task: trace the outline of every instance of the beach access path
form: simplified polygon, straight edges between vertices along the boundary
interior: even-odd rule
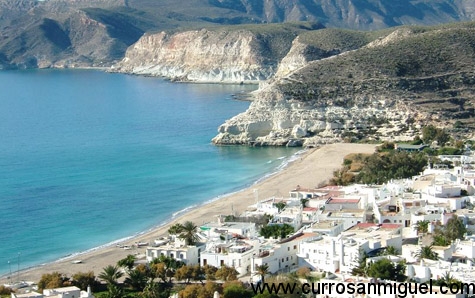
[[[319,148],[308,149],[281,171],[248,188],[217,200],[200,206],[187,212],[164,225],[125,241],[124,245],[132,246],[138,242],[150,242],[159,237],[166,236],[168,227],[177,222],[191,221],[198,225],[217,220],[217,215],[228,215],[232,213],[239,214],[249,206],[255,203],[255,190],[258,190],[260,200],[270,197],[288,197],[289,191],[293,189],[298,185],[305,188],[313,188],[333,177],[333,171],[341,167],[344,157],[351,153],[374,153],[376,145],[370,144],[339,143],[326,145]],[[130,250],[125,250],[114,245],[98,249],[81,255],[21,271],[19,275],[21,280],[36,282],[40,280],[42,274],[46,273],[59,272],[69,277],[75,273],[93,271],[97,277],[107,265],[115,265],[117,261],[125,257],[129,254],[145,254],[145,247],[134,248]],[[6,283],[6,277],[1,277],[0,284]],[[80,259],[82,262],[73,262]]]

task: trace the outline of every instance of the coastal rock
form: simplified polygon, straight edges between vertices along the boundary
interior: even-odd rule
[[[475,80],[472,66],[475,62],[471,45],[475,40],[473,22],[456,26],[438,27],[423,29],[413,27],[396,29],[378,37],[350,32],[356,42],[342,49],[335,55],[318,59],[318,55],[303,55],[309,49],[323,49],[316,44],[327,45],[326,52],[336,50],[330,39],[312,40],[313,45],[304,44],[299,38],[294,40],[292,48],[282,62],[275,78],[263,84],[253,93],[254,101],[246,111],[222,124],[213,140],[214,144],[241,144],[266,146],[296,144],[300,143],[304,146],[314,146],[330,142],[367,140],[390,141],[412,140],[421,133],[421,128],[430,123],[444,127],[464,138],[473,136],[472,131],[475,115]],[[465,130],[452,130],[455,121],[460,121]],[[265,129],[246,130],[249,127],[262,127],[265,122]],[[314,35],[324,36],[325,31],[321,30]],[[457,53],[457,59],[450,58],[451,53]],[[360,46],[353,50],[354,45]],[[240,130],[232,129],[239,126]]]
[[[336,53],[336,50],[330,53],[315,46],[310,45],[306,43],[300,42],[299,37],[297,37],[292,43],[292,47],[284,58],[280,62],[275,76],[276,78],[283,77],[300,68],[306,65],[308,62],[321,59],[332,55]]]
[[[288,36],[282,47],[281,51],[276,53],[270,50],[265,37],[245,29],[235,30],[226,30],[222,29],[212,30],[203,29],[170,34],[163,32],[156,34],[147,34],[127,50],[125,58],[115,66],[115,71],[152,76],[162,76],[179,81],[237,83],[253,83],[269,79],[275,74],[279,62],[291,46],[292,35]]]

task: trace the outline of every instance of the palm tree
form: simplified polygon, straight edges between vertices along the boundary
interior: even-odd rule
[[[124,292],[122,288],[114,284],[109,284],[108,286],[108,290],[105,296],[107,297],[105,298],[120,298],[124,297]]]
[[[279,202],[275,204],[275,206],[278,210],[279,213],[285,208],[287,204],[284,202]]]
[[[170,288],[161,288],[158,283],[157,283],[152,280],[150,280],[147,284],[142,293],[142,297],[145,298],[152,298],[169,297],[170,295]]]
[[[168,233],[172,235],[179,235],[183,230],[183,225],[179,223],[177,223],[175,224],[168,229]]]
[[[386,247],[383,253],[383,255],[391,255],[395,256],[399,254],[399,251],[393,246],[389,246],[387,247]]]
[[[99,278],[103,280],[109,285],[115,285],[117,284],[117,280],[123,276],[123,272],[121,272],[118,266],[116,266],[108,265],[107,267],[103,268],[103,272],[101,272],[98,276]]]
[[[423,221],[419,221],[416,223],[417,227],[416,227],[418,235],[419,234],[423,234],[428,232],[428,228],[429,222],[428,220],[421,220]]]
[[[197,227],[194,223],[190,221],[186,221],[182,226],[182,231],[179,237],[180,239],[184,239],[187,245],[194,245],[198,240],[199,239],[197,235]]]
[[[415,256],[420,260],[421,259],[423,259],[438,260],[438,255],[437,253],[433,251],[433,249],[432,245],[430,246],[422,246]]]
[[[257,272],[261,277],[261,283],[264,284],[265,274],[266,276],[269,272],[269,266],[265,264],[255,267]]]
[[[148,279],[146,272],[138,269],[136,269],[128,272],[128,278],[127,276],[124,282],[128,285],[133,289],[137,291],[141,291],[146,287]]]
[[[117,264],[119,267],[123,267],[130,271],[134,266],[136,258],[135,256],[129,254],[129,255],[126,256],[126,258],[122,259],[117,262]]]

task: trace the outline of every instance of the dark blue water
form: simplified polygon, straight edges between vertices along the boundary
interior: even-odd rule
[[[155,78],[140,77],[86,70],[43,70],[0,72],[0,273],[9,273],[9,260],[16,271],[20,253],[20,267],[24,268],[48,262],[129,236],[163,223],[175,213],[187,207],[197,205],[221,195],[241,189],[267,173],[275,171],[285,156],[290,157],[296,151],[282,148],[217,147],[209,143],[219,125],[226,119],[247,109],[249,103],[232,99],[231,94],[253,90],[253,86],[205,84],[175,84]]]

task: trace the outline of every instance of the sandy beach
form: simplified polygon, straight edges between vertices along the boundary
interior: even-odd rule
[[[183,214],[167,224],[130,239],[122,244],[131,246],[137,242],[150,242],[162,236],[166,236],[168,227],[177,222],[191,221],[198,225],[216,220],[217,215],[226,215],[231,214],[233,209],[236,214],[242,213],[249,205],[255,204],[255,194],[254,190],[258,190],[260,200],[270,197],[287,197],[289,192],[298,185],[307,188],[315,187],[321,183],[328,180],[332,177],[333,171],[341,166],[344,156],[350,153],[373,153],[375,149],[375,144],[327,144],[320,148],[308,150],[291,163],[283,170],[248,188],[210,203],[198,207]],[[59,272],[69,276],[77,272],[94,271],[96,277],[105,266],[113,264],[130,254],[144,254],[146,247],[140,247],[136,249],[127,250],[114,246],[101,248],[78,256],[21,271],[19,275],[21,280],[38,282],[44,273]],[[5,275],[0,280],[0,284],[8,282]],[[74,260],[81,260],[81,263],[73,264]]]

